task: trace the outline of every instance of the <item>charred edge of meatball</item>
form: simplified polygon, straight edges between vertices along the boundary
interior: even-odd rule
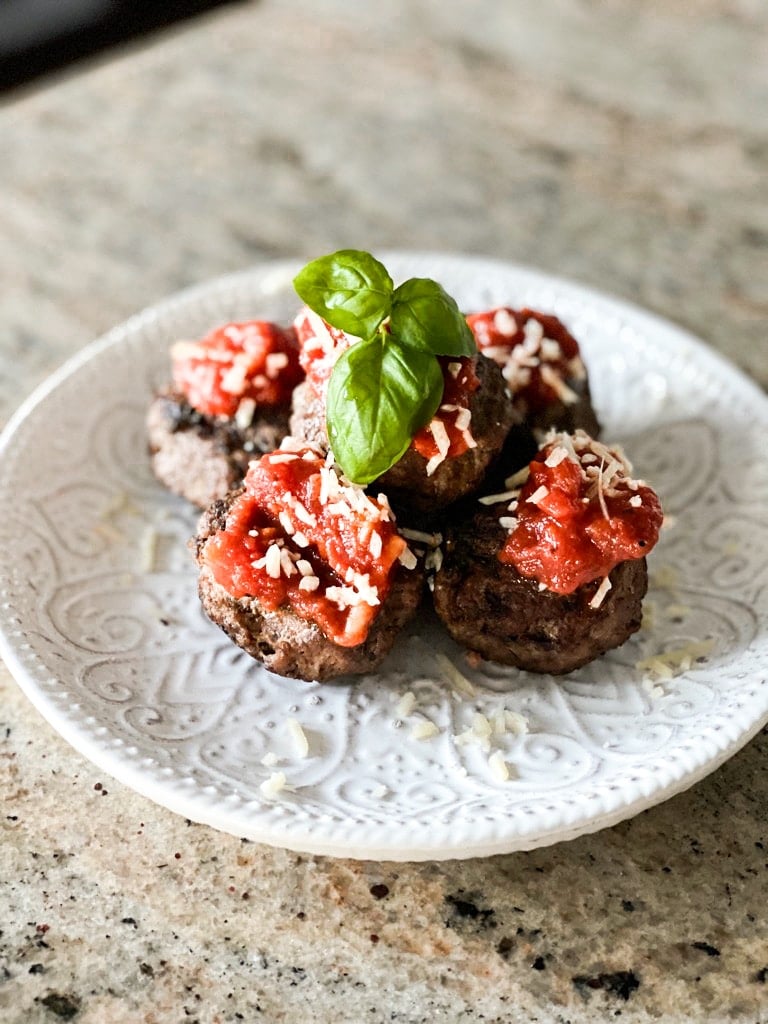
[[[623,644],[642,625],[642,601],[647,589],[647,569],[645,559],[622,561],[609,575],[612,586],[597,609],[588,607],[602,580],[591,581],[567,596],[540,589],[537,581],[521,576],[513,566],[500,563],[497,556],[506,534],[492,509],[477,513],[471,520],[450,531],[444,546],[444,561],[434,580],[434,603],[437,612],[453,639],[483,658],[538,673],[565,674],[587,664],[605,652]]]
[[[240,428],[234,419],[207,416],[195,410],[179,392],[169,389],[157,395],[151,405],[146,418],[152,469],[158,479],[170,490],[201,508],[222,497],[240,483],[252,459],[277,448],[288,431],[288,407],[276,407],[256,415],[248,427]]]
[[[200,599],[206,615],[227,634],[233,642],[275,674],[298,679],[324,681],[347,675],[361,675],[375,670],[390,651],[399,632],[413,616],[421,603],[425,589],[423,563],[410,571],[398,564],[391,588],[372,624],[366,640],[356,647],[341,647],[326,636],[316,624],[302,618],[289,608],[270,611],[261,607],[256,597],[235,599],[215,581],[208,567],[202,564],[201,556],[206,540],[225,526],[228,509],[241,490],[237,490],[224,500],[217,501],[203,514],[194,544],[200,571],[198,589]]]

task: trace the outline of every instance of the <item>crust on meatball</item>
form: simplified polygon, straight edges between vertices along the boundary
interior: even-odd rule
[[[180,392],[170,389],[158,394],[150,406],[146,421],[152,470],[158,479],[170,490],[202,508],[223,497],[241,482],[250,461],[260,454],[277,448],[288,431],[288,410],[284,408],[269,409],[256,416],[249,426],[240,428],[234,420],[204,415],[192,408]]]

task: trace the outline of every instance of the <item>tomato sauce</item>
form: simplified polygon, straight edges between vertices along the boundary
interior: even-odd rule
[[[301,367],[312,385],[317,389],[322,388],[329,378],[337,358],[355,339],[339,329],[333,327],[307,307],[303,307],[295,318],[294,323],[299,349],[299,359]]]
[[[244,400],[250,400],[257,406],[274,407],[288,405],[292,392],[303,376],[295,331],[266,321],[253,320],[224,324],[196,342],[177,342],[172,349],[173,381],[193,408],[208,416],[234,417]]]
[[[502,563],[512,565],[524,576],[534,579],[551,591],[568,595],[585,583],[607,576],[619,562],[645,557],[657,542],[663,515],[658,497],[649,486],[630,477],[628,465],[622,456],[579,431],[573,436],[570,448],[560,435],[542,447],[530,465],[529,475],[509,513],[513,524],[498,557]]]
[[[516,310],[506,307],[499,307],[487,311],[468,315],[466,318],[480,351],[496,362],[501,368],[509,389],[517,397],[523,398],[529,412],[538,412],[556,401],[575,402],[578,396],[567,385],[567,381],[584,380],[586,373],[577,341],[557,317],[527,308]]]
[[[254,595],[264,609],[272,611],[287,608],[315,624],[338,645],[350,648],[363,642],[389,591],[407,543],[398,534],[387,505],[365,495],[361,488],[341,482],[336,474],[310,446],[273,452],[250,464],[242,492],[235,500],[228,514],[225,528],[206,541],[202,556],[217,582],[237,599]]]
[[[475,371],[476,359],[463,357],[458,359],[447,357],[438,357],[443,372],[444,388],[441,403],[432,421],[417,432],[412,441],[412,447],[427,460],[441,455],[447,459],[459,456],[475,445],[471,432],[471,419],[469,409],[473,394],[481,386]],[[436,419],[444,427],[448,445],[447,451],[441,451],[433,425]]]

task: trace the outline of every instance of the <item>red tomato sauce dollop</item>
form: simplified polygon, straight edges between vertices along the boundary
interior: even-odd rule
[[[208,416],[234,417],[243,399],[253,401],[255,405],[273,407],[286,405],[290,402],[292,391],[302,378],[296,334],[292,327],[284,328],[267,321],[254,320],[229,323],[216,328],[198,342],[176,342],[171,351],[174,384],[185,396],[193,408]]]
[[[558,317],[526,308],[518,310],[507,307],[500,307],[466,316],[466,320],[475,337],[479,350],[495,361],[501,367],[509,388],[514,395],[523,397],[530,412],[537,412],[568,395],[568,389],[562,386],[567,381],[584,379],[586,373],[581,357],[578,343]],[[530,320],[534,323],[525,332]]]
[[[475,445],[471,432],[471,418],[468,413],[473,394],[480,387],[480,382],[475,372],[476,358],[463,358],[438,357],[443,373],[444,389],[441,403],[433,418],[441,422],[446,430],[449,444],[445,457],[452,458],[462,454]],[[418,431],[412,440],[412,447],[427,460],[439,455],[439,449],[431,424],[427,424]],[[465,419],[467,426],[461,426]]]
[[[624,459],[605,485],[606,469],[610,475],[615,453],[577,431],[575,436],[577,460],[564,456],[557,462],[561,445],[557,438],[543,446],[530,464],[528,477],[520,491],[516,507],[509,513],[517,520],[498,556],[502,563],[513,565],[522,575],[534,579],[551,591],[568,595],[584,584],[606,576],[621,562],[644,557],[656,545],[663,518],[661,505],[655,492],[645,484],[630,478]]]
[[[389,591],[407,542],[398,534],[387,505],[364,494],[361,488],[340,482],[338,476],[310,446],[273,452],[250,464],[242,493],[236,498],[227,515],[225,528],[208,539],[201,555],[217,582],[236,599],[252,596],[269,612],[285,608],[314,623],[339,646],[350,647],[363,643]]]

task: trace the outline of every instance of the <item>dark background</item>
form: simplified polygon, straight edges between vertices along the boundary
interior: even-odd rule
[[[0,0],[0,91],[8,92],[27,84],[39,82],[45,75],[99,53],[128,40],[138,38],[180,21],[234,0]]]

